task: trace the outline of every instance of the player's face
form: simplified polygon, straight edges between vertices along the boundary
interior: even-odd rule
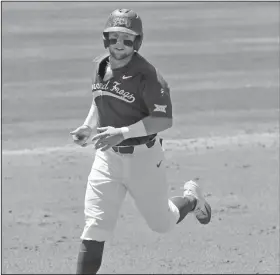
[[[133,46],[136,36],[131,34],[120,32],[109,32],[109,51],[113,58],[117,60],[121,60],[133,54],[134,51]]]

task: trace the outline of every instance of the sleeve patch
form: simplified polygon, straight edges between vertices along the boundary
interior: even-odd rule
[[[166,111],[167,105],[162,105],[154,104],[155,108],[153,111],[156,112],[162,112],[166,113]]]

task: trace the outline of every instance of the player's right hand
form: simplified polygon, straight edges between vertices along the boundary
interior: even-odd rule
[[[70,133],[72,136],[74,143],[75,143],[79,145],[84,147],[88,145],[87,144],[86,142],[89,138],[91,136],[92,130],[89,126],[85,125],[82,125]]]

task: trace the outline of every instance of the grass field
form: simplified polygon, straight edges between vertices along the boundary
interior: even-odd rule
[[[147,273],[183,274],[192,273],[279,273],[279,26],[280,22],[279,3],[251,2],[203,2],[165,3],[147,2],[143,3],[37,2],[22,3],[4,2],[2,6],[2,273],[50,273],[74,273],[83,224],[83,201],[87,177],[91,167],[94,152],[92,148],[78,148],[73,145],[69,133],[83,122],[91,102],[92,58],[104,52],[101,34],[107,17],[114,8],[128,7],[138,12],[142,18],[144,27],[144,40],[140,53],[158,67],[169,84],[174,108],[174,127],[161,135],[165,138],[167,175],[170,183],[170,195],[181,195],[183,181],[196,178],[202,186],[213,209],[213,220],[208,226],[199,225],[193,216],[189,216],[170,233],[163,235],[150,231],[131,198],[127,197],[122,208],[114,237],[106,244],[103,265],[99,273]]]

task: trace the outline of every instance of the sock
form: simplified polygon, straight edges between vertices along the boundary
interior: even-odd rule
[[[183,220],[189,212],[193,211],[195,209],[197,201],[195,197],[191,196],[187,196],[183,197],[176,197],[170,198],[170,199],[179,210],[180,216],[179,221],[178,219],[177,224]]]
[[[81,244],[77,262],[77,269],[76,274],[96,274],[99,269],[101,265],[103,253],[104,245],[105,242],[99,242],[91,240],[83,240]]]

